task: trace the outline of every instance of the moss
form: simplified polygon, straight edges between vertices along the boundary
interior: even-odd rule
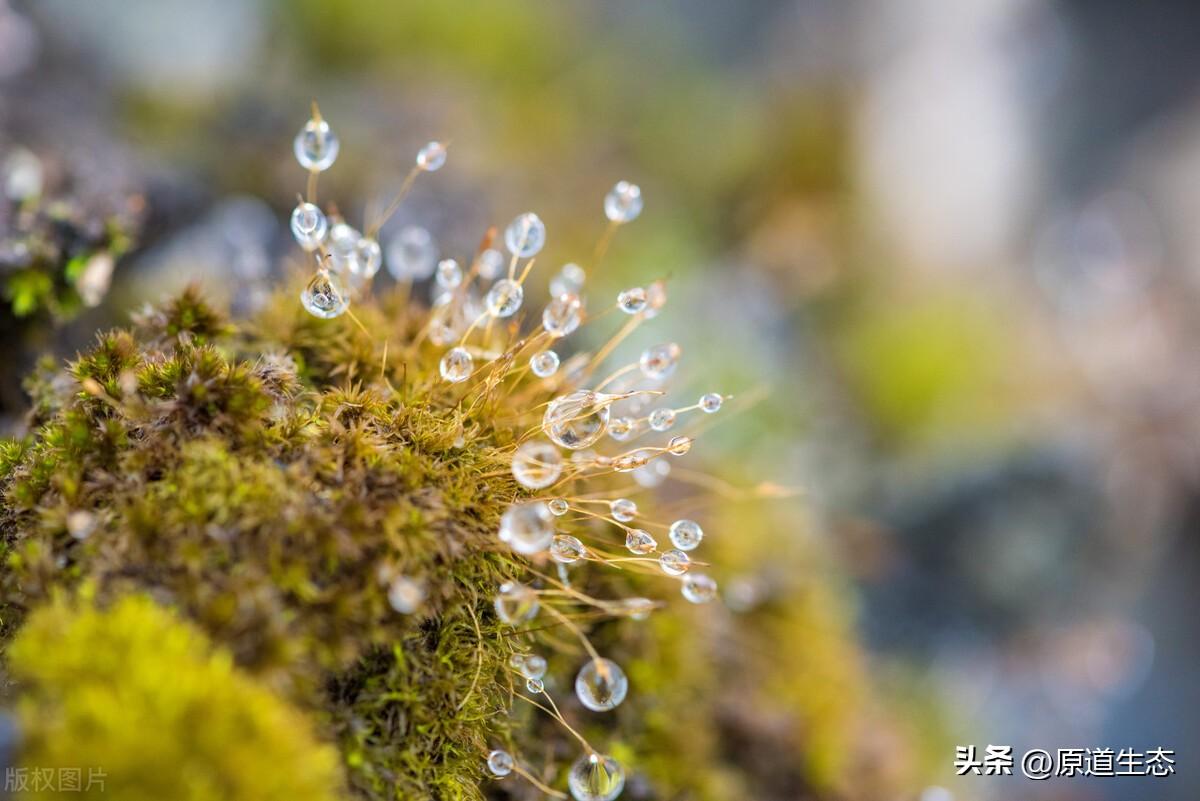
[[[104,611],[58,599],[33,614],[7,652],[12,675],[26,688],[17,712],[26,740],[23,759],[27,771],[51,770],[51,783],[30,782],[27,798],[58,798],[60,792],[78,792],[79,797],[155,801],[168,797],[177,801],[331,801],[339,796],[340,774],[336,750],[318,742],[308,720],[234,666],[229,652],[212,646],[203,634],[144,596],[128,596]]]
[[[368,799],[466,799],[527,796],[533,789],[517,780],[486,781],[483,756],[504,743],[544,780],[559,787],[579,745],[541,713],[515,701],[508,657],[533,645],[551,658],[551,677],[572,677],[586,656],[572,636],[544,620],[523,632],[500,624],[490,603],[498,585],[531,569],[500,544],[495,533],[506,505],[527,494],[510,477],[511,448],[529,426],[529,408],[509,408],[527,385],[465,397],[437,377],[438,350],[416,343],[426,318],[398,294],[355,305],[354,318],[318,321],[300,309],[293,286],[245,326],[233,327],[195,291],[138,315],[135,330],[107,332],[61,371],[39,370],[28,384],[34,399],[29,435],[0,447],[0,525],[5,553],[0,578],[0,641],[9,642],[28,615],[83,587],[101,608],[122,609],[128,595],[148,596],[174,609],[235,663],[238,675],[269,689],[304,714],[324,741],[338,746],[348,795]],[[635,692],[613,715],[584,713],[561,684],[553,689],[566,715],[631,768],[630,796],[789,798],[801,786],[822,790],[821,773],[802,757],[809,742],[825,750],[842,739],[790,738],[783,769],[764,779],[744,756],[753,722],[728,725],[721,688],[745,666],[716,659],[714,651],[740,651],[726,612],[668,612],[641,626],[626,619],[596,621],[590,635],[601,650],[629,668]],[[674,592],[674,585],[626,570],[581,570],[574,574],[580,590],[603,599]],[[387,578],[400,572],[424,584],[428,596],[418,614],[399,614],[388,604]],[[146,732],[132,728],[112,738],[112,761],[137,784],[140,767],[123,750]],[[10,646],[15,674],[36,678],[53,652],[27,649],[19,667]],[[781,696],[808,721],[838,733],[839,720],[807,714],[803,692]],[[145,675],[163,675],[164,665],[153,650],[129,652]],[[602,524],[579,523],[599,543],[612,537]],[[110,705],[103,726],[123,727]],[[763,628],[761,637],[782,637],[778,629]]]

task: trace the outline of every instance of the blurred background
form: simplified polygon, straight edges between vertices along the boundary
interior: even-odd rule
[[[284,222],[304,181],[290,147],[314,97],[342,139],[342,156],[321,187],[353,221],[392,190],[425,140],[453,140],[448,167],[419,184],[381,238],[411,222],[430,228],[444,254],[469,254],[485,228],[532,208],[548,223],[547,257],[557,265],[589,253],[603,227],[600,199],[618,178],[641,184],[647,211],[621,232],[591,290],[606,294],[653,274],[669,278],[672,302],[662,325],[707,372],[687,393],[717,386],[764,399],[711,432],[707,458],[732,480],[802,488],[801,498],[755,516],[726,510],[721,528],[758,549],[726,583],[726,603],[747,608],[820,573],[852,620],[862,651],[845,670],[861,671],[882,723],[856,729],[836,771],[890,774],[886,799],[1196,799],[1200,695],[1195,607],[1200,598],[1200,373],[1195,368],[1200,320],[1200,9],[1182,0],[971,0],[742,0],[738,2],[424,2],[0,0],[0,283],[0,406],[6,431],[17,430],[24,401],[18,383],[42,351],[70,357],[98,328],[127,322],[127,310],[198,278],[240,313],[252,311],[297,257]],[[1178,774],[1167,779],[954,777],[954,745],[1175,749]],[[797,693],[841,704],[832,687],[796,675]],[[805,643],[815,632],[799,628],[783,638]]]

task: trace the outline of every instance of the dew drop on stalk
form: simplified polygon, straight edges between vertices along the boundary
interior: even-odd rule
[[[382,263],[382,250],[377,241],[368,237],[361,237],[356,244],[355,254],[356,258],[352,264],[352,271],[361,277],[367,279],[373,278],[379,270]]]
[[[632,315],[641,312],[646,308],[647,302],[646,293],[644,289],[640,287],[635,287],[623,291],[618,294],[618,306],[624,313]]]
[[[328,224],[326,216],[317,206],[311,203],[303,202],[294,207],[290,220],[290,229],[298,244],[306,251],[313,251],[323,242],[328,232]]]
[[[641,529],[631,529],[626,534],[625,546],[632,553],[636,555],[645,555],[651,553],[657,549],[657,543],[651,534]]]
[[[544,682],[539,678],[529,678],[526,683],[526,688],[530,693],[537,694],[544,692]]]
[[[568,263],[563,266],[557,275],[551,278],[549,285],[550,295],[555,298],[565,294],[579,294],[582,290],[586,280],[586,271],[576,263]]]
[[[545,503],[538,501],[514,503],[502,516],[499,537],[518,553],[529,555],[541,552],[551,545],[555,533],[553,516]]]
[[[456,260],[452,259],[444,259],[438,263],[436,270],[436,282],[439,287],[449,290],[457,288],[461,284],[463,276],[462,269]]]
[[[422,171],[431,172],[438,170],[445,164],[447,157],[447,148],[445,144],[432,140],[420,149],[416,158],[416,164]]]
[[[681,575],[687,571],[690,565],[690,558],[681,550],[673,549],[665,552],[660,556],[659,561],[660,567],[665,574],[673,576],[677,576]]]
[[[511,467],[514,478],[523,486],[530,489],[542,489],[555,483],[561,475],[563,467],[562,456],[558,449],[549,443],[540,441],[530,441],[521,445],[514,454]]]
[[[683,580],[681,586],[681,593],[685,599],[692,603],[699,604],[707,603],[715,599],[717,592],[717,583],[707,575],[698,573],[694,574],[689,573]]]
[[[301,166],[310,171],[325,171],[335,162],[339,149],[339,140],[325,120],[309,119],[294,140],[294,154]]]
[[[557,562],[564,564],[571,564],[585,558],[587,554],[587,549],[579,539],[570,535],[555,535],[550,548],[551,557]]]
[[[638,510],[636,503],[629,499],[623,498],[619,498],[610,502],[610,511],[614,519],[623,523],[632,521],[636,517]]]
[[[437,261],[438,249],[429,231],[422,227],[410,225],[402,229],[389,243],[387,247],[386,260],[388,271],[398,281],[419,281],[429,278],[433,273]]]
[[[503,750],[498,749],[490,752],[487,759],[487,765],[489,772],[498,777],[503,777],[508,775],[513,771],[515,764],[513,757],[507,752]]]
[[[635,419],[625,416],[613,418],[609,425],[608,433],[611,438],[616,441],[621,442],[629,440],[636,431],[637,425]]]
[[[699,398],[699,405],[702,411],[709,414],[715,413],[721,409],[723,402],[723,396],[717,393],[708,393]]]
[[[669,441],[667,447],[669,452],[674,456],[683,456],[689,453],[694,442],[693,438],[689,436],[676,436]]]
[[[627,223],[637,218],[641,213],[643,206],[642,194],[639,186],[627,181],[619,181],[605,197],[604,206],[605,214],[610,221],[618,223]]]
[[[560,516],[566,514],[570,507],[566,500],[559,498],[548,501],[547,505],[553,515]]]
[[[683,551],[691,551],[699,545],[703,537],[703,531],[700,525],[691,519],[679,519],[672,523],[669,530],[669,537],[672,543],[679,549]]]
[[[537,615],[539,608],[538,594],[531,588],[517,581],[508,581],[501,585],[494,601],[494,606],[498,616],[503,622],[514,626],[528,621]]]
[[[527,212],[516,217],[505,230],[505,244],[510,253],[522,258],[529,258],[539,253],[545,244],[546,230],[544,224],[537,215],[531,212]]]
[[[560,365],[560,360],[556,352],[552,350],[545,350],[534,354],[530,359],[530,367],[532,372],[538,377],[545,378],[553,375],[558,369]]]
[[[645,349],[639,359],[639,369],[645,377],[654,380],[664,380],[668,378],[675,372],[682,354],[682,348],[676,343],[664,343]]]
[[[577,329],[582,320],[582,302],[576,294],[570,293],[562,293],[553,298],[543,311],[543,328],[551,335],[558,338],[565,337]]]
[[[544,677],[548,666],[545,658],[536,654],[530,654],[525,656],[519,668],[522,675],[528,679],[540,679]]]
[[[574,763],[568,776],[568,786],[575,801],[612,801],[619,796],[623,789],[625,781],[624,770],[617,761],[608,756],[593,753],[584,755]]]
[[[648,418],[648,423],[651,428],[656,431],[661,432],[669,430],[674,424],[677,416],[675,411],[668,407],[662,407],[652,411]]]
[[[301,293],[301,302],[305,309],[314,316],[325,319],[335,318],[344,313],[349,306],[349,298],[347,290],[341,279],[326,270],[318,270]]]
[[[344,222],[336,222],[330,227],[328,237],[328,245],[331,268],[335,271],[345,274],[359,271],[356,264],[358,243],[362,234],[356,229]]]
[[[613,709],[623,701],[628,691],[628,681],[622,669],[612,660],[602,657],[591,659],[583,666],[577,675],[575,683],[575,692],[582,705],[593,711],[605,711]]]
[[[461,383],[469,378],[473,370],[473,357],[464,347],[455,347],[448,351],[442,358],[439,365],[440,374],[447,381],[454,383]]]
[[[580,390],[558,397],[549,404],[543,416],[542,428],[548,437],[560,446],[573,450],[578,450],[592,445],[604,434],[610,415],[609,397],[589,390]]]
[[[502,318],[510,317],[520,309],[523,301],[523,287],[515,281],[506,278],[495,282],[489,290],[486,296],[486,302],[489,313],[495,317]]]

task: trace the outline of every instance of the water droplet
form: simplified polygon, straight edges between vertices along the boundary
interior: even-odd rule
[[[647,306],[644,312],[645,319],[651,319],[657,316],[665,305],[667,301],[666,285],[663,280],[656,280],[646,288],[647,296]]]
[[[723,402],[723,396],[717,393],[708,393],[699,398],[699,405],[702,411],[709,414],[717,412],[721,409]]]
[[[462,269],[456,260],[452,259],[446,259],[439,262],[436,269],[436,282],[438,286],[448,290],[455,289],[461,284],[463,277]]]
[[[558,273],[549,281],[549,290],[552,298],[556,298],[564,294],[573,294],[578,295],[582,290],[586,280],[586,271],[576,263],[569,263],[564,265]]]
[[[361,237],[356,244],[356,257],[352,267],[353,272],[365,279],[373,278],[379,270],[382,263],[382,249],[376,240],[366,237]]]
[[[649,451],[643,450],[638,450],[633,452],[622,454],[612,459],[610,463],[613,469],[618,472],[629,472],[634,471],[647,465],[651,460],[653,454]]]
[[[647,301],[645,289],[639,287],[635,287],[619,292],[617,301],[619,308],[626,314],[636,314],[646,309]]]
[[[638,510],[636,503],[630,499],[620,498],[610,502],[610,510],[613,518],[620,522],[630,522],[636,517]]]
[[[536,654],[530,654],[525,656],[519,669],[522,675],[529,679],[541,679],[546,673],[548,665],[545,658]]]
[[[516,281],[508,279],[500,279],[493,284],[486,296],[486,302],[489,313],[496,317],[503,318],[511,316],[521,307],[523,300],[523,288]]]
[[[536,376],[544,378],[551,376],[558,370],[560,364],[560,360],[556,352],[552,350],[546,350],[534,354],[530,359],[530,366],[531,370]]]
[[[522,670],[524,663],[528,656],[527,654],[519,653],[513,653],[510,657],[508,663],[510,667],[519,672]]]
[[[338,154],[340,144],[338,138],[325,120],[310,119],[294,139],[294,154],[301,166],[308,170],[323,171],[332,166]]]
[[[543,417],[542,428],[549,438],[560,446],[573,450],[578,450],[592,445],[604,434],[610,414],[610,397],[588,390],[578,390],[567,395],[558,397],[549,404]]]
[[[588,550],[578,538],[568,535],[555,535],[550,550],[551,557],[556,561],[562,564],[570,564],[585,558]]]
[[[569,504],[564,499],[553,499],[548,502],[548,507],[554,516],[563,516],[569,509]]]
[[[512,756],[506,751],[497,749],[490,752],[487,759],[487,765],[488,769],[494,776],[501,777],[509,775],[514,770],[515,762]]]
[[[627,441],[636,433],[637,425],[637,421],[630,417],[624,416],[613,419],[610,424],[608,430],[609,436],[614,440],[620,442]]]
[[[653,488],[663,484],[670,472],[671,466],[665,459],[657,459],[649,462],[641,467],[634,470],[632,476],[639,485],[646,488]]]
[[[361,236],[360,232],[345,222],[336,222],[330,228],[328,237],[330,265],[333,270],[344,275],[353,272],[358,272],[357,262],[357,246]]]
[[[416,158],[416,163],[419,168],[427,172],[432,172],[437,170],[443,166],[447,158],[447,147],[443,143],[435,141],[431,141],[421,148]]]
[[[97,525],[96,515],[86,510],[78,509],[69,513],[66,520],[67,532],[75,539],[81,541],[86,540],[94,531]]]
[[[649,615],[655,607],[655,603],[649,599],[640,597],[624,599],[621,605],[631,619],[639,621],[647,619]]]
[[[643,203],[640,187],[627,181],[619,181],[605,198],[604,207],[605,213],[608,219],[617,223],[627,223],[637,218],[642,211]]]
[[[691,551],[699,545],[703,537],[703,531],[699,524],[692,520],[686,519],[681,519],[673,522],[670,527],[669,536],[672,543],[679,549],[683,551]]]
[[[690,565],[690,558],[681,550],[673,549],[665,552],[660,556],[659,561],[660,567],[665,574],[675,576],[681,575],[687,571]]]
[[[529,692],[535,694],[541,694],[544,690],[544,683],[541,679],[535,678],[529,678],[526,683],[526,687]]]
[[[645,555],[651,553],[657,549],[657,543],[653,537],[646,531],[639,529],[632,529],[627,532],[625,543],[627,549],[632,553],[639,555]]]
[[[675,372],[682,354],[682,349],[677,343],[664,343],[647,348],[641,355],[639,359],[639,368],[643,375],[650,379],[659,381],[667,379]]]
[[[539,603],[537,593],[531,588],[519,582],[510,581],[502,584],[494,601],[495,609],[499,618],[505,623],[515,626],[528,621],[535,617],[539,609]]]
[[[539,253],[545,244],[546,230],[544,224],[537,215],[531,212],[527,212],[516,217],[505,230],[505,244],[510,253],[523,258],[529,258]]]
[[[446,380],[452,383],[459,383],[467,380],[473,372],[473,357],[464,347],[455,347],[448,351],[441,360],[439,366],[441,376]]]
[[[667,447],[669,452],[675,456],[682,456],[690,452],[691,448],[694,443],[694,438],[687,436],[677,436],[669,440]]]
[[[388,244],[386,258],[389,273],[398,281],[419,281],[429,278],[434,271],[438,253],[437,247],[429,231],[419,226],[406,226]]]
[[[681,592],[684,598],[692,603],[700,604],[712,601],[717,596],[717,582],[705,574],[696,573],[687,575],[682,581]]]
[[[411,578],[404,576],[397,576],[391,580],[388,591],[388,600],[393,609],[403,614],[412,614],[418,609],[426,597],[426,593],[423,584]]]
[[[328,223],[325,215],[316,205],[304,202],[297,205],[292,213],[290,220],[290,228],[298,244],[306,251],[313,251],[323,242],[328,231]]]
[[[344,313],[349,305],[349,298],[346,288],[339,278],[325,270],[319,270],[301,293],[301,303],[307,311],[317,317],[325,319],[334,318]]]
[[[554,539],[554,527],[553,516],[545,503],[536,501],[513,504],[502,516],[499,537],[518,553],[529,555],[544,551]]]
[[[553,336],[559,338],[567,336],[578,328],[582,320],[582,303],[579,297],[573,293],[562,293],[554,298],[544,309],[542,320],[544,329]]]
[[[505,259],[502,253],[495,249],[490,248],[483,251],[478,258],[478,274],[482,279],[490,281],[496,279],[503,273],[505,266]]]
[[[673,409],[666,407],[655,409],[649,416],[648,423],[653,430],[661,432],[668,430],[673,426],[676,420],[676,413]]]
[[[611,660],[602,657],[589,660],[578,673],[575,682],[575,692],[582,705],[593,711],[605,711],[613,709],[623,701],[628,691],[628,680],[620,667]]]
[[[612,801],[619,796],[623,789],[625,781],[624,770],[617,761],[605,755],[593,754],[586,754],[574,763],[568,776],[568,784],[572,797],[577,801]]]
[[[549,443],[538,441],[530,441],[521,445],[514,454],[511,467],[514,478],[523,486],[532,489],[542,489],[555,483],[562,473],[563,463],[559,450]]]

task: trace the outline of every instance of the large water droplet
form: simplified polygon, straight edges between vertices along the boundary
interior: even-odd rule
[[[440,373],[444,379],[452,383],[458,383],[468,380],[473,370],[473,357],[464,347],[454,347],[444,355],[439,364]]]
[[[514,280],[502,279],[493,284],[486,296],[486,302],[489,313],[495,317],[504,318],[512,316],[521,307],[523,300],[523,287]]]
[[[325,120],[310,119],[294,139],[294,154],[301,166],[308,170],[323,171],[329,168],[335,162],[339,149],[339,140]]]
[[[570,293],[563,293],[556,296],[548,303],[543,312],[543,328],[554,337],[565,337],[577,329],[582,320],[582,302],[576,294]]]
[[[619,181],[606,196],[604,204],[605,214],[610,221],[618,223],[630,222],[638,217],[643,207],[643,201],[640,187],[627,181]]]
[[[514,477],[521,485],[530,489],[542,489],[555,483],[563,471],[562,457],[558,449],[546,442],[530,441],[520,446],[514,455],[511,468]]]
[[[623,789],[625,781],[624,769],[611,757],[598,754],[586,754],[574,763],[568,776],[568,784],[571,794],[576,801],[612,801],[619,796]]]
[[[553,540],[550,551],[552,559],[562,564],[571,564],[585,558],[587,554],[587,549],[579,539],[570,535],[556,535]]]
[[[632,529],[627,531],[625,544],[627,549],[632,553],[639,555],[643,555],[651,553],[657,548],[657,543],[651,534],[641,529]]]
[[[543,418],[542,428],[548,437],[560,446],[573,450],[578,450],[592,445],[604,434],[610,414],[609,397],[589,390],[580,390],[557,398],[549,404]]]
[[[328,223],[326,217],[320,209],[314,204],[303,202],[296,206],[290,218],[290,228],[298,244],[307,251],[314,251],[324,239],[328,231]]]
[[[670,377],[675,371],[682,354],[682,349],[677,343],[664,343],[645,349],[639,359],[639,368],[643,375],[652,380],[664,380]]]
[[[515,762],[512,756],[508,752],[498,749],[489,753],[487,760],[487,765],[489,772],[498,777],[508,776],[514,768]]]
[[[717,583],[707,575],[697,573],[688,575],[682,580],[681,592],[684,598],[692,603],[699,604],[707,603],[713,600],[717,594]]]
[[[438,249],[430,232],[420,226],[406,226],[389,243],[387,249],[387,267],[391,275],[398,281],[420,281],[428,278],[433,274],[438,254]]]
[[[613,709],[623,701],[628,691],[628,680],[620,667],[611,660],[602,657],[589,660],[576,676],[575,687],[576,695],[584,706],[594,711],[605,711]]]
[[[301,303],[307,311],[317,317],[325,319],[334,318],[344,313],[349,306],[349,297],[346,287],[339,278],[325,270],[319,270],[301,293]]]
[[[669,536],[672,543],[679,549],[683,551],[691,551],[699,545],[703,537],[703,531],[700,525],[693,520],[685,519],[673,521],[669,530]]]
[[[505,623],[515,626],[528,621],[537,615],[539,604],[537,593],[531,588],[519,582],[509,581],[501,585],[494,601],[494,605],[498,616]]]
[[[503,514],[499,533],[500,539],[508,544],[516,552],[528,555],[544,551],[554,539],[554,517],[545,503],[535,501],[514,504]]]
[[[523,258],[529,258],[540,252],[545,243],[546,231],[544,224],[537,215],[531,212],[527,212],[516,217],[505,230],[505,243],[510,253]]]

